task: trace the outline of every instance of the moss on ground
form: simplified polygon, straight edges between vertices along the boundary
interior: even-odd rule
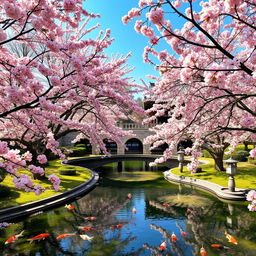
[[[191,174],[190,171],[189,172],[185,166],[184,168],[184,173],[181,174],[185,176],[196,178],[216,183],[222,186],[227,187],[228,179],[229,175],[224,172],[219,172],[214,169],[214,162],[212,158],[199,158],[202,160],[206,160],[210,162],[208,164],[204,164],[200,166],[202,168],[202,172],[200,173]],[[236,187],[241,188],[256,188],[256,165],[246,162],[239,162],[238,165],[237,173],[235,176]],[[174,168],[172,172],[175,174],[180,175],[178,168]]]
[[[6,193],[6,197],[1,196],[0,209],[13,206],[19,205],[30,202],[43,199],[64,192],[77,186],[87,181],[91,177],[91,173],[88,169],[80,167],[72,166],[66,166],[62,165],[60,160],[51,160],[46,168],[46,176],[52,174],[56,174],[61,180],[60,189],[57,193],[52,189],[48,189],[40,195],[36,195],[32,192],[26,192],[15,187],[12,181],[12,178],[9,174],[1,184],[2,186],[10,187],[10,192]],[[60,170],[66,169],[64,168],[71,169],[76,169],[76,175],[71,176],[67,175],[61,175]],[[37,180],[36,182],[42,186],[50,188],[51,184],[48,180],[49,179],[45,179],[41,181]],[[22,173],[27,174],[31,174],[27,171],[22,169]],[[1,188],[0,186],[0,193],[2,193]]]

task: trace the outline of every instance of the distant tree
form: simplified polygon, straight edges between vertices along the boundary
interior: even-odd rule
[[[200,155],[201,146],[206,142],[216,140],[217,136],[225,137],[225,142],[233,146],[243,141],[249,135],[252,141],[256,141],[256,110],[255,106],[256,90],[256,50],[255,46],[256,36],[255,16],[256,4],[254,0],[243,1],[239,0],[213,0],[205,1],[179,0],[174,1],[164,0],[139,0],[139,8],[132,8],[123,19],[124,24],[136,17],[146,16],[144,20],[136,20],[135,27],[136,32],[148,37],[150,46],[146,46],[144,50],[144,61],[153,64],[159,71],[161,76],[157,81],[151,92],[152,99],[155,103],[149,113],[155,111],[155,115],[147,119],[147,123],[162,115],[173,106],[168,122],[155,126],[156,135],[147,138],[147,142],[156,145],[168,143],[169,147],[165,152],[164,157],[158,161],[162,161],[170,157],[178,142],[189,135],[193,135],[194,143],[190,152],[195,158]],[[165,41],[169,50],[157,50],[164,45],[158,45],[159,41]],[[199,163],[195,160],[188,168],[195,169]],[[256,149],[250,152],[252,156],[256,157]],[[220,146],[216,144],[212,146]]]

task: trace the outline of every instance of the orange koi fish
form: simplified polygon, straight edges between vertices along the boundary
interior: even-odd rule
[[[133,208],[132,211],[135,215],[137,211],[136,208]]]
[[[65,207],[66,208],[69,210],[74,210],[75,208],[75,207],[69,204],[66,204]]]
[[[200,254],[203,256],[206,256],[207,254],[206,250],[202,247],[200,250]]]
[[[163,203],[163,206],[169,207],[171,205],[168,203]]]
[[[87,231],[96,231],[96,229],[91,227],[78,227],[81,229]]]
[[[64,239],[71,236],[76,235],[73,233],[69,233],[65,234],[62,234],[56,237],[56,239],[61,240],[59,239]]]
[[[85,217],[85,219],[90,220],[94,220],[98,218],[96,217]]]
[[[116,225],[112,228],[116,229],[121,228],[125,225],[119,224],[117,225]]]
[[[238,241],[232,236],[225,231],[225,234],[226,238],[230,241],[227,241],[236,245],[238,244]]]
[[[187,233],[183,231],[181,231],[181,235],[183,236],[187,236]]]
[[[174,231],[171,236],[171,240],[174,242],[178,241],[177,240],[177,237],[174,233]]]
[[[40,234],[36,236],[26,240],[32,242],[36,240],[40,240],[43,239],[43,240],[51,234],[48,233],[44,233]]]
[[[128,193],[127,196],[130,200],[132,198],[132,194],[130,193]]]
[[[8,244],[13,242],[19,238],[19,237],[23,236],[24,231],[25,230],[21,231],[22,232],[16,235],[14,235],[9,238],[5,241],[5,244]]]
[[[161,242],[161,245],[159,247],[160,250],[165,250],[167,245],[165,240],[162,244]]]

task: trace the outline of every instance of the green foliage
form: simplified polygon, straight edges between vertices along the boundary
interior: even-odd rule
[[[11,192],[11,189],[9,187],[2,185],[0,185],[0,198],[4,198],[9,196]]]
[[[206,150],[202,150],[203,156],[203,157],[208,158],[212,158],[211,154]]]
[[[73,146],[61,147],[62,150],[68,149],[66,150],[71,150],[74,152],[70,153],[63,153],[66,155],[70,157],[75,157],[84,156],[88,154],[88,150],[84,145],[82,146]]]
[[[2,182],[5,178],[7,174],[4,168],[0,167],[0,182]]]
[[[223,159],[225,160],[231,157],[235,160],[242,162],[246,162],[247,160],[248,155],[249,157],[249,152],[252,148],[252,146],[250,145],[248,145],[248,151],[246,150],[243,144],[241,144],[236,146],[234,152],[230,154],[224,154],[224,155]],[[211,154],[206,150],[202,150],[203,156],[203,157],[208,158],[212,158]],[[229,146],[226,150],[225,148],[225,152],[229,151],[230,147]]]
[[[233,157],[231,158],[240,162],[246,162],[247,160],[247,158],[249,155],[248,151],[240,150],[236,151],[232,152],[234,153],[228,155],[224,155],[224,159],[229,159],[227,158]]]

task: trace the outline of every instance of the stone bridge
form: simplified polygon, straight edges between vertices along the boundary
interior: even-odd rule
[[[122,142],[126,145],[127,149],[123,147],[117,145],[113,142],[106,141],[106,146],[109,152],[113,154],[123,155],[124,154],[139,154],[137,153],[144,154],[161,154],[166,147],[167,146],[163,146],[152,151],[150,149],[150,145],[143,143],[144,139],[148,136],[154,134],[153,132],[149,131],[149,128],[156,124],[147,124],[131,123],[127,123],[121,122],[117,124],[121,128],[125,130],[129,130],[133,131],[134,136],[124,137],[122,138]],[[65,136],[59,140],[61,146],[70,146],[74,145],[72,142],[78,134],[78,132],[74,132]],[[99,150],[95,145],[91,145],[91,154],[100,154]],[[84,143],[88,145],[90,144],[88,139],[84,139],[80,144]]]

